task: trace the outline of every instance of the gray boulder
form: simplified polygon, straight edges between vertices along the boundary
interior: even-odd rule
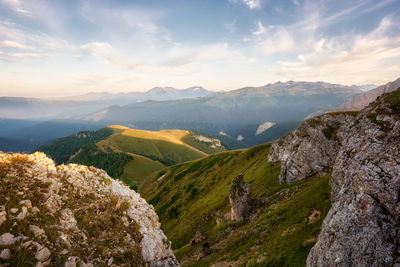
[[[231,206],[231,219],[233,220],[240,221],[247,217],[251,213],[253,206],[253,201],[251,197],[251,186],[243,180],[243,174],[242,174],[235,177],[232,181],[231,186],[229,190],[229,199]]]

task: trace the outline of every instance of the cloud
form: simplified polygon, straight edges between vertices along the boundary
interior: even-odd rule
[[[94,25],[98,25],[101,26],[101,31],[107,35],[111,39],[117,39],[124,35],[125,40],[130,40],[136,44],[143,43],[154,45],[160,42],[171,40],[170,31],[159,22],[166,14],[166,10],[159,8],[147,8],[133,4],[129,4],[121,8],[116,7],[114,6],[110,7],[89,3],[91,2],[83,2],[80,8],[80,16]]]
[[[103,42],[92,42],[81,46],[81,50],[85,53],[86,53],[90,54],[96,58],[101,59],[103,59],[110,63],[127,69],[132,70],[137,69],[138,65],[131,62],[124,57],[115,52],[113,48],[109,43]]]
[[[260,8],[263,1],[264,0],[228,0],[230,3],[235,4],[243,4],[247,5],[250,9],[256,9]]]
[[[290,29],[283,26],[273,26],[265,27],[259,20],[256,30],[252,31],[253,39],[255,45],[255,49],[266,55],[274,54],[278,53],[287,52],[295,52],[300,48],[298,40]],[[297,39],[297,41],[294,40]]]
[[[8,53],[0,51],[0,56],[5,56],[19,58],[44,58],[52,56],[50,55],[52,54],[40,53]]]
[[[362,83],[366,82],[377,83],[385,82],[381,77],[397,77],[400,72],[400,67],[398,63],[400,59],[400,37],[391,33],[400,32],[400,25],[394,22],[390,16],[382,19],[378,27],[366,35],[357,35],[353,36],[349,34],[332,38],[319,40],[314,46],[311,52],[298,55],[297,60],[291,61],[282,61],[278,62],[278,66],[271,68],[270,70],[288,79],[301,80],[334,80],[337,82],[345,82],[350,80],[356,83]]]
[[[25,49],[22,47],[26,45],[25,50],[31,49],[32,51],[36,46],[36,49],[41,50],[50,51],[54,52],[55,51],[72,49],[73,47],[65,40],[61,38],[56,37],[40,32],[35,32],[33,33],[24,31],[16,27],[12,24],[7,23],[2,25],[0,21],[0,38],[4,39],[5,44],[2,45],[4,49],[6,45],[10,46],[14,45],[16,47],[7,47],[10,48]],[[17,43],[23,45],[18,47]]]
[[[31,13],[30,12],[23,8],[23,6],[20,0],[2,0],[3,4],[4,4],[9,7],[9,8],[15,12],[20,13],[18,14],[29,15],[30,17]]]
[[[242,54],[240,51],[230,47],[228,43],[217,43],[213,44],[199,47],[187,47],[177,46],[170,50],[168,53],[167,65],[172,66],[182,66],[193,63],[202,62],[212,61],[217,60],[221,60],[238,63],[247,61],[249,63],[251,59]]]
[[[33,50],[34,48],[35,47],[25,45],[17,42],[8,40],[3,40],[5,41],[0,41],[0,48],[9,48],[25,50]]]

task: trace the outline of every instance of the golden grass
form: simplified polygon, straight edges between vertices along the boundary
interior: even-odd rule
[[[191,133],[189,131],[181,130],[166,130],[154,131],[142,130],[132,129],[124,126],[116,125],[112,125],[108,127],[114,130],[123,130],[118,134],[125,136],[143,139],[150,140],[154,140],[165,141],[173,143],[178,145],[182,145],[201,154],[205,156],[208,154],[194,147],[189,145],[182,141],[182,139]]]

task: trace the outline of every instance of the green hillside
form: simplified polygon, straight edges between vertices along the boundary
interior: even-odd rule
[[[154,206],[160,218],[163,230],[172,242],[176,255],[183,266],[208,266],[212,263],[219,262],[225,266],[241,264],[238,266],[304,266],[308,252],[314,243],[322,222],[330,207],[330,199],[329,176],[307,179],[292,185],[278,184],[279,165],[268,163],[267,159],[270,143],[245,150],[223,152],[194,161],[170,167],[144,182],[141,188],[141,195]],[[243,173],[246,182],[251,184],[253,198],[261,199],[262,204],[246,221],[238,222],[230,220],[230,208],[228,192],[232,179],[237,175]],[[207,236],[202,242],[190,245],[191,241],[200,228]],[[314,213],[321,214],[313,224],[308,218]]]
[[[198,133],[180,130],[147,131],[132,129],[123,126],[113,125],[94,132],[83,132],[67,137],[57,139],[53,144],[39,149],[47,154],[55,160],[57,164],[64,163],[78,163],[86,165],[93,166],[103,169],[112,177],[120,179],[135,188],[144,180],[156,172],[168,166],[201,158],[213,153],[219,152],[225,150],[225,148],[218,139],[205,137]]]
[[[108,137],[113,134],[113,130],[108,128],[104,128],[97,131],[83,131],[73,135],[67,137],[61,138],[56,139],[52,144],[38,148],[37,150],[45,153],[50,156],[57,164],[67,163],[71,158],[71,156],[78,152],[82,147],[88,144],[94,143],[104,139]]]

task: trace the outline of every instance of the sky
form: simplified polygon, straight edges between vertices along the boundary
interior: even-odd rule
[[[90,92],[121,92],[144,91],[157,86],[169,86],[180,88],[202,86],[210,90],[231,90],[246,86],[258,86],[279,81],[323,81],[348,85],[375,84],[379,85],[400,78],[400,0],[394,0],[240,0],[70,0],[0,0],[0,96],[16,96],[41,97],[75,95]]]

